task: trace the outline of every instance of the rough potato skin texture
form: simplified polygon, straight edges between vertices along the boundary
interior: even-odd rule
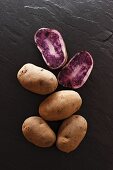
[[[57,88],[58,84],[57,80],[54,74],[51,72],[40,67],[38,67],[32,64],[28,63],[29,64],[25,64],[18,72],[17,77],[21,85],[28,90],[30,90],[30,91],[35,93],[44,95],[47,94],[52,93]]]
[[[56,140],[56,136],[55,134],[45,121],[40,117],[36,116],[32,116],[32,117],[27,118],[24,122],[22,126],[22,130],[23,134],[28,141],[39,147],[49,147],[53,145]]]
[[[82,116],[78,115],[72,115],[71,117],[65,120],[64,121],[60,127],[58,133],[56,145],[58,149],[64,152],[68,153],[76,149],[83,139],[86,133],[87,129],[87,121]]]
[[[61,90],[63,91],[59,91],[54,93],[48,97],[40,104],[39,109],[39,113],[42,118],[49,121],[54,121],[61,120],[67,118],[77,111],[80,107],[82,103],[82,100],[79,94],[76,92],[72,90]]]

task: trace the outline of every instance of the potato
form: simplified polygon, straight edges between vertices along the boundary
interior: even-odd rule
[[[71,117],[65,120],[64,121],[60,127],[58,133],[57,140],[56,144],[57,148],[64,152],[67,152],[68,153],[76,149],[83,139],[86,133],[87,129],[87,121],[82,116],[78,115],[72,115]]]
[[[67,57],[67,53],[64,41],[63,40],[62,36],[59,31],[55,30],[56,29],[46,28],[41,28],[37,30],[34,36],[34,40],[37,47],[41,53],[44,60],[47,65],[50,69],[57,69],[62,67],[66,64],[68,56]]]
[[[59,84],[64,85],[62,86],[70,88],[74,89],[77,89],[83,86],[87,80],[93,68],[93,59],[90,53],[86,51],[82,51],[77,53],[71,58],[71,59],[62,69],[59,73],[58,76],[58,80]]]
[[[24,122],[22,126],[22,131],[26,139],[30,142],[37,146],[42,147],[49,147],[53,145],[56,140],[56,136],[55,134],[45,121],[40,117],[34,116],[27,118]]]
[[[76,92],[72,90],[61,90],[63,91],[59,91],[54,93],[48,97],[40,104],[39,109],[39,113],[42,118],[46,120],[53,121],[61,120],[67,118],[77,111],[80,107],[82,103],[82,100],[79,94]]]
[[[57,88],[58,84],[57,80],[54,74],[51,72],[40,67],[38,67],[32,64],[28,63],[29,64],[25,64],[19,71],[17,75],[17,77],[21,85],[28,90],[29,90],[35,93],[42,94],[42,95],[52,93]]]

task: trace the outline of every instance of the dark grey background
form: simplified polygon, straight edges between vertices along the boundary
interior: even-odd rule
[[[0,0],[0,170],[113,170],[113,72],[113,0],[58,0]],[[95,65],[90,77],[86,84],[78,90],[83,99],[83,105],[78,113],[84,116],[88,122],[88,132],[84,140],[74,152],[67,154],[59,151],[54,147],[47,149],[38,148],[26,141],[21,132],[21,126],[25,118],[29,117],[29,116],[38,114],[38,107],[41,102],[46,96],[35,95],[22,88],[17,80],[16,75],[21,66],[29,62],[42,67],[47,68],[47,67],[42,58],[34,43],[33,38],[35,31],[42,27],[48,27],[57,29],[61,32],[67,47],[68,53],[70,58],[77,52],[83,50],[89,50],[93,57]],[[51,126],[56,133],[61,122],[54,123],[50,123]],[[57,75],[58,71],[53,72]],[[58,90],[63,88],[59,86]]]

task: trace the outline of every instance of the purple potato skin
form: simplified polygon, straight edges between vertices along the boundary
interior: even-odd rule
[[[37,46],[37,47],[41,53],[44,60],[47,65],[50,69],[57,69],[63,67],[67,61],[67,57],[68,58],[65,44],[61,35],[57,30],[48,28],[39,28],[41,29],[37,30],[34,36],[34,40]]]
[[[83,52],[80,52],[76,54],[75,55],[66,65],[59,73],[58,76],[58,80],[59,84],[63,85],[64,87],[68,87],[74,89],[76,89],[82,87],[87,80],[93,68],[93,59],[89,52],[85,51],[81,51]]]

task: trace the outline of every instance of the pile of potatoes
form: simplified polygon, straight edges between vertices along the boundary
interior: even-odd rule
[[[48,97],[40,104],[39,108],[39,112],[40,118],[38,115],[27,118],[24,122],[22,126],[22,132],[26,139],[35,145],[39,147],[48,147],[52,146],[55,142],[58,149],[64,152],[68,153],[76,149],[81,142],[85,135],[87,130],[87,121],[82,116],[78,115],[72,115],[78,111],[81,106],[82,102],[82,100],[79,94],[73,90],[63,90],[55,92],[54,92],[56,89],[58,85],[57,79],[55,75],[51,72],[40,67],[38,67],[32,64],[28,63],[23,66],[18,72],[17,77],[21,85],[28,90],[35,93],[43,95],[53,93]],[[49,126],[46,122],[47,121],[55,121],[61,120],[65,119],[59,128],[57,136],[54,132]]]

